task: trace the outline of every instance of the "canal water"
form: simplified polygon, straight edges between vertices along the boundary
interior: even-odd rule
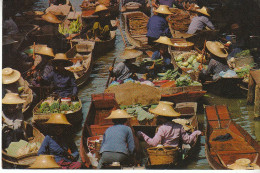
[[[219,104],[223,105],[227,105],[229,110],[231,114],[231,118],[237,123],[243,127],[252,137],[258,141],[260,141],[260,121],[255,121],[254,119],[253,106],[247,105],[246,97],[238,98],[228,98],[220,97],[210,93],[208,93],[200,100],[200,108],[198,111],[198,116],[200,128],[201,131],[205,131],[205,126],[206,122],[203,108],[204,104],[210,105]],[[119,55],[124,49],[124,44],[119,30],[116,31],[116,37],[115,48],[106,54],[96,59],[95,64],[93,68],[92,73],[88,82],[85,86],[79,89],[79,97],[82,101],[83,105],[83,117],[82,126],[87,115],[91,100],[91,94],[101,93],[104,91],[106,82],[108,77],[108,68],[112,63],[114,58],[119,56]],[[212,169],[209,165],[205,156],[205,137],[201,136],[200,140],[200,144],[197,151],[187,163],[183,169],[194,170],[203,169]],[[48,4],[48,0],[38,0],[34,5],[33,10],[43,10],[47,8]],[[72,4],[76,10],[80,10],[79,6],[83,0],[71,0]],[[81,131],[80,129],[76,134],[75,141],[78,148],[80,144]],[[120,60],[118,57],[116,62],[117,64]],[[123,28],[122,23],[121,21],[121,25]]]

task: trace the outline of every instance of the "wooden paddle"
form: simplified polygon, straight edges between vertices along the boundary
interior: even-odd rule
[[[110,80],[111,76],[111,72],[109,72],[109,76],[107,81],[106,84],[106,89],[108,87]],[[112,64],[112,68],[114,68],[114,64],[115,64],[116,59],[115,57]]]

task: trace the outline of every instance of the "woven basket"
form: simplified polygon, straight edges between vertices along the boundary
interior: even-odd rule
[[[176,147],[167,146],[165,147],[152,147],[147,149],[147,153],[148,152],[151,165],[163,165],[176,163],[178,159],[178,148]]]

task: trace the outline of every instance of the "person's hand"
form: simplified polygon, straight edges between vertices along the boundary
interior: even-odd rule
[[[150,70],[154,69],[155,65],[155,61],[154,61],[152,66],[149,68]]]
[[[142,133],[143,132],[139,131],[138,130],[137,135],[138,138],[142,138],[143,136],[142,137]]]
[[[111,65],[109,68],[109,72],[112,72],[113,71],[113,67]]]
[[[197,131],[192,132],[197,136],[201,135],[201,131],[199,130],[195,130]]]

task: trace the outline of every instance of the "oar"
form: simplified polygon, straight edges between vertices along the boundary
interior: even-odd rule
[[[34,41],[33,48],[33,58],[35,61],[35,43]]]
[[[110,80],[111,76],[111,72],[109,72],[109,76],[107,81],[106,84],[106,89],[108,87]],[[113,68],[116,60],[116,59],[115,57],[112,64],[112,66]]]

